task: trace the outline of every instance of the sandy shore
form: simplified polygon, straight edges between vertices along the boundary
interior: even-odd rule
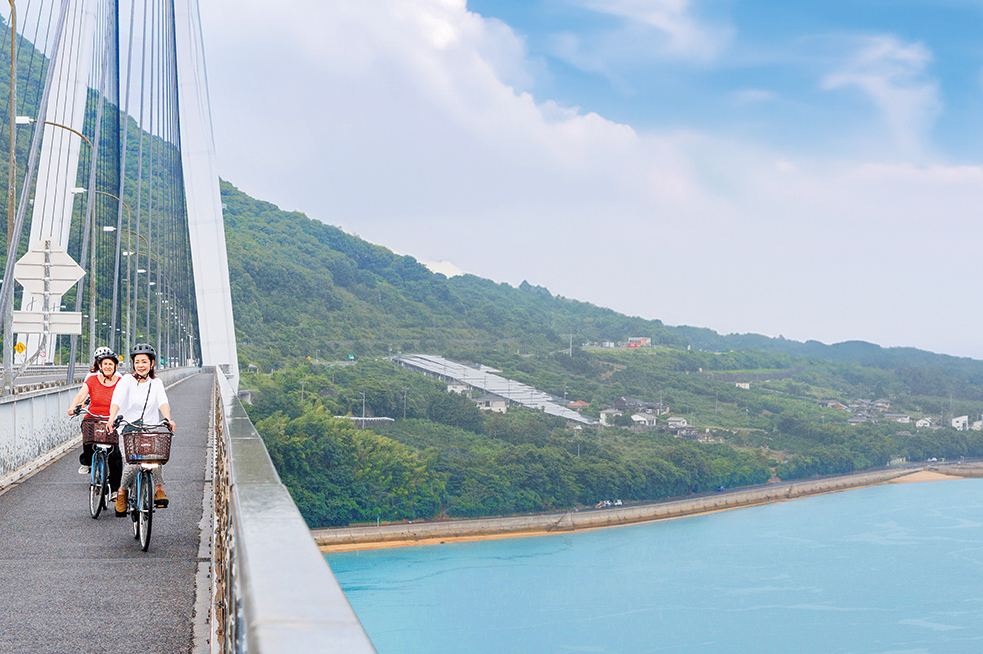
[[[965,477],[949,474],[945,474],[932,470],[920,470],[910,474],[890,480],[887,483],[899,484],[925,482],[949,480],[962,479]]]
[[[625,508],[534,516],[521,516],[394,525],[311,530],[322,552],[344,552],[402,547],[556,535],[706,514],[886,483],[913,483],[950,480],[983,476],[983,465],[968,465],[947,469],[946,474],[933,469],[902,470],[860,473],[834,478],[787,484],[775,484],[766,488],[740,490],[722,494]]]

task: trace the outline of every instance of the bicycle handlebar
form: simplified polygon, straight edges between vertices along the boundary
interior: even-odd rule
[[[170,425],[167,420],[154,424],[135,424],[125,420],[123,417],[118,415],[112,427],[117,428],[121,425],[125,425],[141,431],[148,431],[162,427],[166,428],[171,433]]]
[[[75,416],[77,416],[84,412],[88,415],[94,418],[104,420],[108,420],[108,416],[105,416],[92,413],[87,407],[83,409],[83,405],[79,405],[74,408],[73,414]]]

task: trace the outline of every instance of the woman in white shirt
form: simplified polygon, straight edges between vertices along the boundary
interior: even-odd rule
[[[112,397],[108,422],[113,425],[118,414],[127,422],[135,425],[146,424],[158,424],[162,415],[174,432],[176,424],[172,418],[163,382],[155,375],[156,352],[150,344],[137,344],[131,349],[132,374],[124,376],[117,384]],[[127,464],[124,469],[115,508],[117,517],[125,515],[127,506],[127,487],[140,466]],[[168,504],[168,499],[164,489],[161,466],[156,466],[153,471],[155,487],[154,505],[164,509]],[[133,428],[126,426],[124,432]]]

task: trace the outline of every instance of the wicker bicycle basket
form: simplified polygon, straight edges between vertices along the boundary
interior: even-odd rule
[[[115,431],[108,430],[105,422],[100,420],[93,427],[93,442],[99,444],[114,445],[118,443],[118,437]]]
[[[172,434],[164,428],[146,431],[132,431],[123,433],[124,446],[127,462],[131,464],[146,463],[166,463],[169,459]]]

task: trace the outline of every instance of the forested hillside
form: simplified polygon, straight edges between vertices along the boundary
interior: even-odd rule
[[[574,333],[576,343],[623,340],[630,336],[648,336],[658,345],[712,352],[745,351],[744,368],[768,367],[764,354],[785,355],[784,367],[803,360],[862,366],[897,373],[869,392],[873,395],[886,393],[892,383],[913,394],[983,400],[983,362],[907,348],[886,348],[859,341],[829,345],[748,334],[722,335],[706,328],[665,326],[661,321],[626,316],[588,303],[555,296],[546,289],[525,282],[516,288],[470,275],[449,278],[432,272],[410,256],[402,256],[296,212],[284,212],[274,205],[250,197],[226,182],[222,188],[241,361],[265,368],[295,352],[293,346],[286,352],[283,344],[300,344],[326,358],[341,358],[351,352],[364,355],[433,350],[457,355],[492,350],[534,353],[567,348],[569,333]]]
[[[721,335],[708,329],[670,326],[553,295],[527,282],[516,288],[471,276],[445,278],[417,262],[297,213],[285,212],[223,184],[234,307],[246,388],[255,391],[251,413],[308,522],[317,526],[363,521],[486,515],[565,508],[611,498],[642,501],[767,481],[772,476],[790,479],[883,466],[892,461],[983,455],[983,432],[948,429],[951,417],[983,413],[983,362],[904,348],[886,349],[861,341],[831,345],[747,335]],[[470,401],[417,374],[397,368],[387,357],[398,352],[424,352],[496,367],[505,375],[562,398],[582,400],[587,417],[629,399],[632,405],[612,428],[576,430],[537,412],[513,408],[504,416],[481,414]],[[587,343],[624,340],[631,336],[651,337],[653,347],[635,349],[587,347]],[[659,414],[657,428],[633,428],[631,412],[647,406]],[[334,415],[356,415],[394,418],[368,431]],[[687,419],[685,431],[665,429],[669,416]],[[931,428],[914,427],[920,417],[932,422]]]

